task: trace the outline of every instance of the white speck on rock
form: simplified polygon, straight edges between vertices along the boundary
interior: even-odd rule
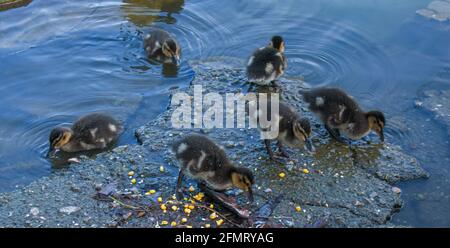
[[[60,208],[59,210],[61,213],[70,214],[80,211],[81,209],[80,207],[72,206],[68,206],[66,207]]]
[[[30,214],[34,216],[37,216],[40,212],[39,208],[35,207],[34,207],[30,209]]]

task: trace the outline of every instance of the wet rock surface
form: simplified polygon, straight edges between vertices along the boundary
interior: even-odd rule
[[[439,0],[435,1],[432,1],[426,8],[422,9],[416,11],[416,13],[427,18],[442,22],[446,21],[450,21],[450,1],[446,0]]]
[[[390,218],[402,205],[400,190],[391,184],[399,181],[427,177],[426,173],[414,158],[403,153],[400,148],[388,144],[381,146],[375,140],[356,142],[348,147],[330,140],[326,132],[313,116],[307,111],[297,91],[308,87],[301,80],[281,79],[282,99],[312,121],[313,129],[313,140],[317,153],[309,154],[301,150],[287,149],[291,157],[280,163],[269,161],[258,131],[254,129],[171,129],[171,115],[174,109],[170,108],[154,120],[136,131],[136,136],[141,145],[122,146],[98,155],[95,160],[84,157],[79,158],[80,163],[71,165],[66,169],[57,171],[47,178],[41,179],[19,190],[0,195],[0,226],[13,227],[162,227],[176,220],[177,226],[191,225],[197,228],[210,223],[212,228],[218,224],[210,219],[211,210],[198,205],[188,217],[183,211],[182,202],[177,210],[171,210],[174,203],[170,200],[174,190],[178,169],[170,148],[171,142],[191,132],[202,132],[223,146],[232,161],[237,164],[251,168],[255,174],[255,202],[251,205],[241,205],[255,211],[265,203],[283,193],[283,197],[270,218],[272,226],[287,227],[308,227],[320,222],[327,227],[368,227],[389,225]],[[191,63],[197,74],[192,84],[202,85],[205,93],[210,92],[226,93],[247,91],[242,62],[236,59],[220,58]],[[222,211],[219,206],[215,206],[226,220],[223,226],[233,226],[226,211]],[[168,209],[164,214],[157,197],[162,197]],[[234,191],[241,203],[245,196],[238,191]],[[188,188],[192,181],[184,181],[184,189]],[[173,92],[184,91],[191,95],[193,88]],[[188,222],[181,224],[181,219],[186,217]],[[256,89],[260,91],[270,91],[273,89]],[[286,174],[283,178],[278,175],[282,172]],[[186,192],[186,196],[197,194]],[[157,192],[147,193],[153,189]],[[206,206],[210,204],[201,202]]]
[[[449,134],[450,134],[450,90],[427,90],[423,92],[423,99],[416,101],[416,107],[421,107],[434,114],[434,118],[438,121],[445,125]]]

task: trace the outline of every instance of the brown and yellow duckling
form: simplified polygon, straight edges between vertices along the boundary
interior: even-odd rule
[[[172,146],[172,150],[175,154],[180,165],[180,170],[177,183],[176,192],[178,198],[182,198],[182,194],[181,187],[183,176],[186,175],[204,184],[208,187],[216,191],[223,191],[235,187],[241,189],[246,192],[250,201],[253,201],[252,185],[254,184],[254,180],[253,173],[249,169],[242,167],[237,167],[230,162],[224,150],[222,149],[206,136],[197,134],[193,134],[176,141]]]
[[[275,119],[277,120],[278,130],[278,135],[275,139],[277,140],[277,144],[280,154],[285,157],[290,157],[283,148],[283,144],[294,148],[302,148],[306,147],[310,152],[314,151],[314,148],[310,139],[311,133],[311,126],[309,120],[305,118],[301,118],[299,114],[290,106],[284,103],[280,102],[279,105],[278,115],[275,115]],[[268,154],[269,154],[270,159],[275,160],[273,152],[270,146],[270,144],[273,139],[264,139],[264,143]],[[271,102],[268,102],[268,112],[271,111]],[[263,111],[258,111],[258,115],[264,115]],[[267,117],[271,116],[270,114],[263,117],[267,119]]]
[[[282,75],[287,67],[287,61],[284,54],[285,46],[284,39],[280,36],[273,36],[268,46],[257,49],[249,59],[247,66],[247,76],[249,81],[259,85],[267,85],[274,84],[276,85],[275,81]]]
[[[146,51],[148,57],[162,63],[172,63],[176,65],[180,64],[180,59],[181,49],[177,41],[167,32],[163,30],[156,29],[151,32],[145,36],[144,43],[144,48]]]
[[[122,128],[118,121],[109,116],[103,114],[96,113],[85,116],[76,121],[71,127],[56,127],[51,131],[49,139],[50,146],[48,155],[51,155],[60,150],[67,152],[76,152],[97,149],[103,149],[115,141],[122,131]]]
[[[373,130],[379,135],[381,142],[384,142],[384,135],[383,131],[386,121],[383,113],[379,111],[374,111],[364,112],[353,98],[343,91],[336,88],[318,88],[306,92],[302,92],[304,100],[309,104],[309,109],[317,115],[324,124],[326,129],[334,139],[344,144],[344,141],[340,135],[341,132],[350,139],[357,140],[369,134]]]

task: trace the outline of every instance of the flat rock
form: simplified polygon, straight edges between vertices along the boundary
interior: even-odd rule
[[[383,146],[372,144],[348,147],[332,141],[318,122],[305,108],[297,91],[308,86],[303,81],[281,79],[282,98],[320,128],[313,129],[316,154],[308,154],[301,150],[288,149],[292,162],[278,164],[269,160],[257,130],[244,128],[224,128],[208,129],[206,133],[219,144],[225,147],[231,143],[240,145],[225,148],[232,161],[237,165],[246,166],[254,171],[256,180],[254,211],[268,200],[273,199],[281,193],[286,194],[273,213],[273,222],[283,226],[305,227],[326,219],[327,227],[382,227],[388,225],[392,214],[400,208],[402,201],[399,194],[392,189],[392,183],[427,176],[417,161],[397,147],[390,144]],[[178,168],[170,147],[173,141],[193,132],[200,132],[200,129],[183,129],[175,130],[171,128],[171,117],[174,107],[170,107],[146,125],[139,128],[135,132],[140,145],[130,145],[99,154],[95,159],[81,158],[79,164],[60,170],[25,187],[12,192],[0,194],[0,227],[118,227],[156,227],[163,219],[170,221],[177,218],[177,214],[170,211],[163,216],[156,200],[157,196],[170,197],[174,192]],[[202,84],[205,92],[246,92],[249,86],[245,83],[244,62],[233,58],[217,58],[190,63],[196,74],[193,84]],[[129,209],[123,209],[121,204],[143,205],[149,208],[143,219],[128,214]],[[211,215],[208,211],[196,210],[189,219],[194,227],[201,226]],[[30,213],[30,205],[39,207],[41,213],[45,213],[46,219],[23,217]],[[114,185],[100,200],[97,196],[109,185]],[[135,185],[130,182],[129,171],[134,171]],[[71,190],[71,185],[76,185],[83,191],[76,193]],[[152,196],[143,194],[152,188],[158,192]],[[124,197],[121,202],[113,201],[111,197]],[[182,92],[192,94],[193,86]],[[283,179],[277,175],[281,172],[287,173]],[[301,213],[295,210],[296,205],[302,207]],[[166,168],[163,173],[159,169],[162,164]],[[274,89],[258,89],[258,91],[271,91]],[[186,188],[192,181],[183,183]],[[172,95],[181,90],[174,89]],[[238,194],[238,200],[244,197]],[[223,226],[232,226],[227,222]],[[310,173],[303,173],[304,168]]]
[[[426,90],[423,94],[424,98],[419,102],[422,102],[421,107],[434,114],[434,118],[438,121],[445,125],[449,134],[450,134],[450,90]]]

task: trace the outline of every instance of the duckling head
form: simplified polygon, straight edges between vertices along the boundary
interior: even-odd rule
[[[384,142],[384,134],[383,130],[385,125],[385,118],[383,113],[379,111],[371,111],[365,114],[368,120],[370,129],[374,131],[379,135],[381,142]]]
[[[60,127],[56,127],[51,131],[49,139],[50,147],[47,155],[51,155],[53,154],[63,146],[69,142],[72,137],[73,133],[71,129],[70,128]]]
[[[297,140],[296,144],[298,148],[301,148],[306,147],[311,153],[315,150],[310,139],[311,133],[311,126],[309,120],[305,118],[302,118],[294,123],[293,127],[293,131],[294,135]]]
[[[237,167],[232,169],[231,174],[231,178],[233,186],[240,189],[244,190],[247,194],[247,196],[250,202],[253,202],[253,197],[252,186],[254,183],[254,177],[252,171],[246,168],[242,167]]]
[[[173,64],[178,65],[180,62],[180,50],[181,50],[177,42],[172,39],[168,39],[163,43],[162,50],[163,54],[167,57],[172,59]]]
[[[278,35],[274,36],[273,36],[270,43],[269,42],[269,47],[272,47],[279,51],[279,52],[284,53],[285,49],[285,45],[284,41],[282,37]]]

